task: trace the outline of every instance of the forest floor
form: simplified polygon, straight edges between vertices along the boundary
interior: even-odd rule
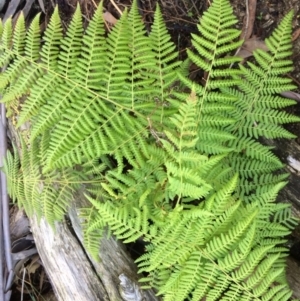
[[[234,12],[239,21],[236,26],[242,30],[241,36],[246,42],[242,51],[244,57],[251,56],[252,51],[258,47],[265,47],[263,40],[270,35],[285,14],[293,9],[295,13],[293,24],[293,52],[292,59],[294,63],[294,71],[288,75],[297,87],[295,97],[298,98],[298,104],[291,109],[291,112],[300,116],[300,0],[231,0]],[[202,14],[209,6],[211,1],[207,0],[159,0],[158,2],[161,6],[166,24],[174,42],[177,46],[179,51],[179,58],[183,60],[186,56],[186,49],[191,48],[191,34],[196,33],[199,18]],[[43,24],[47,24],[55,5],[58,4],[64,25],[68,24],[76,7],[78,1],[81,5],[84,17],[87,22],[90,20],[99,0],[44,0],[31,1],[30,7],[28,4],[30,1],[11,0],[10,3],[14,4],[13,14],[16,18],[18,14],[27,4],[28,9],[27,15],[28,23],[38,11],[43,11]],[[43,294],[49,290],[46,276],[42,270],[42,265],[36,257],[32,257],[30,262],[33,276],[36,272],[39,280],[27,279],[30,289],[24,292],[24,300],[32,300],[33,295],[35,300],[51,300]],[[119,12],[124,10],[126,7],[130,8],[132,0],[104,0],[104,7],[108,13],[106,16],[108,23],[114,23],[120,16]],[[156,0],[138,0],[139,11],[146,25],[147,30],[151,28],[156,2]],[[20,300],[21,283],[20,279],[23,275],[16,273],[19,278],[16,278],[14,293],[10,300]],[[288,129],[296,135],[298,143],[300,144],[300,124],[288,125]],[[192,69],[193,77],[202,79],[201,71]],[[297,232],[294,236],[294,243],[298,245],[300,251],[300,236]],[[9,7],[8,2],[2,10],[1,17],[4,17]],[[300,263],[300,252],[293,254]],[[21,227],[25,227],[23,223]]]

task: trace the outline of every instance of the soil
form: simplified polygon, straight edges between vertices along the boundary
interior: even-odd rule
[[[247,20],[247,3],[249,8],[255,1],[256,5],[255,12],[253,16],[253,31],[249,33],[258,40],[262,40],[269,36],[285,14],[294,9],[293,30],[293,52],[292,59],[294,63],[294,71],[288,75],[293,81],[296,87],[296,92],[300,93],[300,0],[260,0],[254,1],[250,0],[231,0],[234,12],[239,21],[236,26],[241,29],[244,28]],[[174,42],[177,46],[180,54],[180,59],[184,59],[186,55],[186,49],[191,47],[190,38],[193,33],[197,32],[197,23],[204,10],[206,10],[210,4],[210,0],[159,0],[165,21]],[[43,15],[44,27],[48,22],[55,5],[57,4],[65,27],[69,22],[78,2],[80,3],[86,25],[91,18],[99,0],[44,0],[45,11]],[[138,0],[139,9],[148,30],[151,28],[156,0]],[[117,19],[121,16],[115,6],[122,11],[131,6],[131,0],[104,0],[104,8]],[[300,229],[296,230],[291,238],[291,255],[295,257],[300,263]],[[298,137],[297,141],[300,143],[300,123],[289,125],[286,127]],[[33,18],[37,11],[41,10],[37,3],[32,6],[32,10],[28,15],[28,21]],[[300,101],[289,111],[294,114],[300,116]],[[25,2],[21,1],[17,11],[23,8]],[[10,300],[16,300],[20,297],[14,294]],[[5,14],[6,5],[0,16]],[[137,249],[132,251],[137,253]],[[29,298],[23,300],[30,300],[30,296]]]

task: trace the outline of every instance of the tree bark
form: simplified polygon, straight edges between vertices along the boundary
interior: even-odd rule
[[[31,229],[35,239],[37,249],[52,285],[58,300],[67,301],[72,301],[76,300],[85,301],[95,300],[104,301],[155,301],[160,299],[155,297],[154,292],[150,290],[142,291],[138,285],[137,270],[133,261],[122,243],[113,238],[107,239],[103,238],[101,242],[101,247],[99,253],[99,262],[96,262],[90,257],[82,244],[82,234],[77,209],[73,205],[68,213],[71,223],[65,221],[56,223],[54,231],[51,227],[43,218],[39,222],[36,217],[30,218]],[[126,291],[122,290],[121,279],[126,279],[127,286]]]
[[[125,301],[129,300],[142,301],[158,300],[152,291],[145,291],[135,292],[138,287],[136,267],[129,255],[126,251],[124,245],[112,238],[108,239],[102,239],[101,246],[99,253],[100,261],[96,262],[91,259],[82,244],[82,235],[79,220],[76,209],[72,207],[69,213],[72,224],[71,226],[66,222],[55,223],[55,232],[43,218],[39,223],[36,218],[31,218],[31,227],[39,254],[42,260],[58,300],[67,301],[79,300],[84,301],[97,300],[102,301]],[[131,283],[134,297],[125,299],[121,297],[120,275],[126,276]]]

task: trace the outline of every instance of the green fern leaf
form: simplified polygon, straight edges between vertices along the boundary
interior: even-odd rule
[[[5,69],[0,78],[0,88],[4,102],[13,107],[20,103],[22,110],[18,118],[18,126],[30,120],[29,141],[21,141],[21,156],[8,154],[4,167],[9,179],[9,194],[31,215],[44,216],[53,225],[56,220],[62,219],[77,191],[84,188],[91,207],[82,210],[85,243],[96,259],[101,236],[111,233],[126,243],[141,239],[147,242],[146,252],[137,260],[139,271],[148,273],[141,281],[148,287],[154,287],[166,301],[201,300],[289,300],[291,293],[287,286],[284,273],[287,250],[284,246],[286,236],[296,224],[289,207],[275,202],[278,193],[285,184],[287,175],[279,170],[284,166],[268,147],[262,145],[259,138],[294,137],[281,125],[288,122],[296,122],[300,119],[280,110],[294,103],[276,94],[292,88],[290,80],[281,76],[292,68],[290,38],[292,13],[287,16],[266,43],[270,51],[254,51],[254,62],[238,67],[239,58],[230,55],[243,43],[237,40],[241,32],[233,28],[237,21],[228,0],[214,0],[198,25],[199,33],[192,38],[193,50],[188,50],[188,59],[183,63],[178,61],[178,54],[164,23],[160,8],[156,8],[154,21],[149,36],[139,15],[136,0],[129,14],[125,9],[121,18],[109,33],[105,33],[101,2],[87,28],[83,30],[79,5],[64,35],[57,8],[45,32],[41,37],[38,18],[34,19],[27,34],[22,16],[13,30],[11,20],[5,24],[0,39],[0,65]],[[204,71],[202,85],[188,78],[188,68],[191,61]]]

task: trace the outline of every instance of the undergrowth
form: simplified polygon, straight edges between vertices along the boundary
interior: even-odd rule
[[[10,113],[15,114],[16,105],[22,108],[17,117],[17,128],[28,122],[31,128],[21,139],[21,152],[8,153],[4,169],[8,177],[10,196],[31,215],[45,216],[51,224],[63,218],[77,190],[84,188],[91,207],[82,209],[85,245],[97,259],[100,239],[107,228],[119,239],[127,243],[142,238],[147,244],[146,253],[136,260],[145,288],[154,287],[165,301],[202,300],[266,300],[279,301],[290,300],[292,293],[288,287],[285,274],[285,261],[288,251],[284,246],[285,237],[298,222],[292,217],[289,205],[274,202],[279,191],[286,183],[288,177],[282,170],[283,165],[270,148],[260,143],[260,138],[295,138],[282,125],[289,122],[298,122],[300,118],[287,113],[282,109],[295,103],[282,97],[278,93],[295,88],[285,74],[292,70],[291,53],[291,24],[293,12],[288,13],[266,42],[269,52],[258,49],[254,51],[254,61],[242,65],[240,58],[231,54],[242,45],[240,31],[235,28],[237,21],[228,0],[215,0],[202,17],[198,27],[199,32],[192,35],[193,48],[187,51],[188,61],[177,61],[178,53],[165,26],[159,6],[157,6],[151,32],[147,35],[135,1],[129,13],[125,10],[121,18],[109,33],[105,33],[101,3],[88,27],[84,31],[79,5],[65,34],[56,8],[44,33],[40,34],[39,15],[33,21],[27,31],[21,14],[14,28],[9,20],[1,29],[0,52],[0,65],[4,69],[0,77],[0,91]],[[203,70],[203,84],[193,81],[188,77],[190,63]]]

